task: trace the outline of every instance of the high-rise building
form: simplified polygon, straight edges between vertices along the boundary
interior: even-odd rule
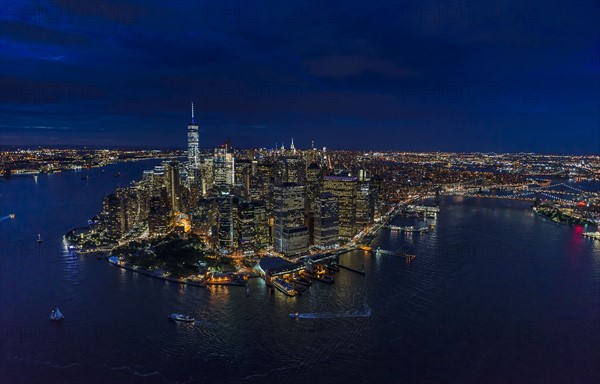
[[[290,183],[285,183],[273,188],[274,242],[274,246],[275,250],[282,253],[287,256],[296,256],[304,254],[308,252],[309,238],[308,228],[305,222],[305,188],[296,184]]]
[[[240,192],[241,196],[246,199],[250,199],[250,178],[252,171],[252,162],[247,159],[235,160],[235,176],[234,178],[235,182],[236,190]]]
[[[149,232],[150,236],[163,235],[167,232],[168,226],[168,212],[166,208],[163,203],[163,200],[160,196],[156,195],[150,198],[148,218],[147,219]]]
[[[359,181],[358,186],[356,201],[356,221],[357,229],[361,230],[373,223],[374,213],[374,205],[373,192],[371,191],[369,181]]]
[[[174,213],[180,212],[182,208],[181,203],[181,186],[180,167],[180,163],[176,161],[174,161],[165,164],[165,182],[170,204],[171,212]]]
[[[198,131],[199,127],[195,122],[194,117],[194,106],[191,102],[191,121],[187,128],[188,150],[188,162],[189,168],[197,169],[199,165],[199,151],[198,147],[199,143],[199,135]]]
[[[217,189],[226,190],[230,190],[233,186],[235,182],[234,178],[235,174],[235,167],[233,154],[228,144],[225,144],[219,148],[215,148],[213,164],[214,170],[214,184]]]
[[[232,195],[226,192],[222,192],[217,198],[218,220],[218,244],[221,249],[229,250],[233,250],[237,245],[235,234],[234,222],[235,210],[235,203]]]
[[[339,233],[341,237],[351,238],[359,231],[356,222],[356,207],[357,185],[358,182],[356,177],[346,176],[325,176],[323,183],[323,192],[328,192],[334,195],[338,198],[339,206]]]
[[[332,247],[338,245],[339,231],[339,209],[338,198],[334,195],[330,193],[323,193],[318,196],[315,203],[314,226],[314,244],[323,248]]]
[[[266,205],[262,202],[252,202],[254,217],[254,221],[256,237],[255,241],[258,247],[263,247],[271,244],[271,238],[269,230],[269,219],[267,214]]]
[[[214,157],[207,157],[202,160],[200,166],[201,170],[200,174],[201,180],[201,196],[205,197],[213,190],[214,184]]]

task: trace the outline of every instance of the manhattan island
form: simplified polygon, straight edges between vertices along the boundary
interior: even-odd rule
[[[408,263],[417,256],[412,249],[385,250],[371,248],[370,243],[380,229],[386,227],[409,236],[422,236],[435,229],[441,195],[458,195],[531,201],[534,211],[556,221],[596,225],[600,220],[600,197],[596,194],[565,183],[552,183],[546,176],[575,180],[597,180],[600,174],[600,156],[558,156],[523,154],[475,154],[329,151],[325,148],[296,149],[292,138],[288,148],[282,143],[270,148],[236,150],[228,138],[220,147],[207,151],[199,150],[199,136],[192,103],[192,117],[187,129],[187,160],[168,160],[144,172],[142,179],[105,197],[102,212],[89,221],[89,227],[76,228],[65,235],[66,245],[74,252],[100,254],[116,266],[154,277],[196,286],[217,285],[245,286],[248,278],[261,276],[271,286],[291,297],[304,292],[313,280],[329,284],[334,282],[333,274],[342,268],[364,275],[364,270],[353,269],[339,262],[339,255],[358,248],[376,255],[403,257]],[[391,220],[398,215],[410,217],[414,224],[403,226],[390,225]]]

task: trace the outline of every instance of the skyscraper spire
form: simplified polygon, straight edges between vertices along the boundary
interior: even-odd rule
[[[197,168],[199,163],[199,157],[198,144],[199,140],[198,131],[198,127],[195,123],[194,114],[194,109],[193,102],[191,102],[191,114],[192,118],[187,130],[188,146],[188,161],[191,168]]]

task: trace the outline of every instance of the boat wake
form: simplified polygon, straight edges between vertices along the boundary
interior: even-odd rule
[[[317,319],[340,318],[370,317],[372,315],[372,311],[370,307],[366,304],[360,309],[358,309],[341,312],[330,312],[308,313],[293,313],[289,316],[293,318],[306,319]]]

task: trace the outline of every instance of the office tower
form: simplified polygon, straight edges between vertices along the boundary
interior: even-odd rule
[[[279,162],[280,174],[280,183],[291,183],[304,184],[303,175],[301,171],[301,162],[299,157],[295,155],[287,155],[289,156],[282,157]]]
[[[180,165],[178,161],[174,161],[165,164],[165,179],[166,187],[168,195],[170,208],[172,213],[174,214],[181,211],[181,186],[180,169]]]
[[[279,186],[274,186],[273,191],[274,238],[274,246],[275,250],[282,253],[287,256],[296,256],[304,254],[308,252],[309,237],[308,228],[305,223],[305,191],[304,187],[291,183],[286,183]]]
[[[235,235],[234,221],[235,209],[234,207],[235,203],[233,196],[226,192],[222,192],[217,196],[218,222],[218,244],[221,249],[226,250],[232,250],[236,247],[237,243]]]
[[[339,206],[339,232],[340,236],[350,239],[357,233],[356,214],[357,178],[348,176],[325,176],[323,183],[323,192],[330,192],[338,198]]]
[[[225,190],[229,191],[233,186],[235,182],[234,178],[235,174],[235,167],[233,154],[228,144],[225,144],[219,148],[215,148],[213,164],[214,170],[214,181],[215,187],[219,190]]]
[[[234,177],[236,189],[241,195],[245,199],[249,199],[250,191],[249,193],[250,185],[250,179],[252,168],[252,162],[247,159],[243,159],[239,160],[236,160],[235,165],[235,177]]]
[[[257,164],[256,170],[256,174],[253,175],[250,180],[250,199],[253,200],[265,201],[270,202],[270,194],[271,192],[270,187],[273,183],[274,179],[274,175],[273,164],[265,160],[263,160]]]
[[[198,144],[199,142],[198,125],[195,124],[194,115],[194,106],[191,102],[191,121],[189,125],[187,130],[188,148],[188,162],[189,168],[193,168],[197,169],[199,164],[199,155]]]
[[[206,197],[214,188],[214,157],[208,157],[201,160],[200,166],[201,188],[201,193],[202,197]]]
[[[317,198],[315,203],[314,234],[314,245],[324,248],[332,247],[338,245],[339,231],[339,209],[338,198],[334,195],[330,193],[322,193]]]
[[[253,249],[256,243],[256,227],[254,221],[254,212],[252,204],[248,202],[242,202],[238,205],[237,212],[236,229],[239,246],[242,250],[247,251]]]
[[[360,181],[358,185],[356,201],[356,224],[359,231],[372,224],[374,215],[373,197],[373,193],[370,189],[370,185],[368,181]]]
[[[267,213],[266,206],[264,202],[252,202],[252,206],[254,215],[254,221],[256,237],[255,241],[257,247],[264,247],[271,244],[271,238],[269,230],[269,219]]]

